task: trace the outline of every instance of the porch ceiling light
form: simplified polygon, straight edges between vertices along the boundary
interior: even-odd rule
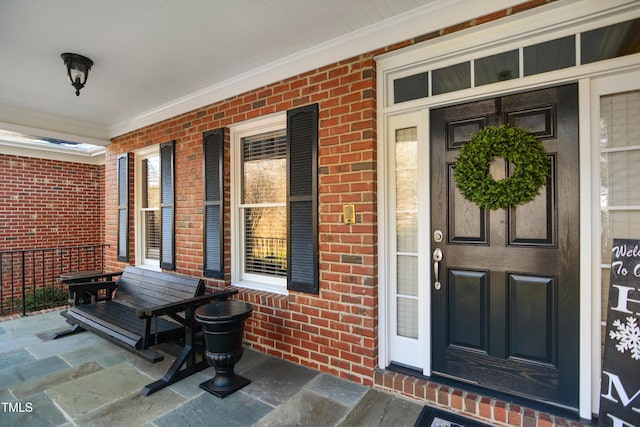
[[[92,60],[82,55],[71,53],[63,53],[61,56],[67,68],[67,75],[71,84],[76,90],[76,95],[79,96],[81,90],[84,86],[87,80],[89,72],[93,64]]]

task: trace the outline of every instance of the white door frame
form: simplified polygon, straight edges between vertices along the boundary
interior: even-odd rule
[[[424,118],[424,132],[428,135],[428,112],[433,108],[516,92],[574,82],[579,83],[580,185],[580,360],[580,382],[579,415],[588,419],[597,411],[599,398],[600,358],[600,305],[599,170],[598,133],[599,110],[595,116],[594,106],[599,109],[599,93],[605,85],[610,91],[617,74],[625,71],[640,72],[640,54],[628,56],[502,82],[396,104],[393,103],[393,83],[394,79],[541,42],[640,17],[640,3],[628,0],[594,1],[575,1],[569,0],[552,4],[491,23],[409,47],[377,57],[378,95],[378,186],[379,238],[379,367],[385,369],[391,362],[391,302],[395,272],[390,258],[394,256],[390,204],[395,194],[389,179],[393,166],[389,161],[390,142],[389,138],[390,122],[398,116],[419,112]],[[418,314],[428,329],[419,343],[425,354],[422,368],[425,375],[430,375],[430,297],[420,298],[426,312]],[[424,260],[428,270],[425,275],[430,283],[431,271],[427,248]]]

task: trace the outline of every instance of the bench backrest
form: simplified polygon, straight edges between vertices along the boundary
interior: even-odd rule
[[[118,282],[118,288],[112,300],[135,308],[143,309],[172,303],[197,296],[203,295],[205,290],[204,281],[201,279],[169,273],[148,270],[131,266],[126,266]]]

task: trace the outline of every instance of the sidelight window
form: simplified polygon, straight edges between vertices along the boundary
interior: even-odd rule
[[[418,156],[417,131],[415,127],[396,129],[395,136],[395,151],[396,167],[395,171],[396,191],[396,198],[395,202],[397,262],[397,299],[396,303],[397,323],[397,335],[410,338],[418,338],[418,203]]]
[[[640,186],[640,176],[637,172],[637,166],[640,162],[640,145],[637,138],[640,133],[640,124],[637,119],[640,112],[640,91],[632,91],[602,97],[600,101],[600,172],[601,176],[600,197],[602,239],[601,243],[602,253],[602,318],[604,327],[608,297],[612,243],[614,238],[640,236],[640,195],[637,190]]]

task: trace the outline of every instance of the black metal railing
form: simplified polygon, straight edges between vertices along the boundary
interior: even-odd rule
[[[60,281],[61,275],[76,271],[104,271],[105,249],[108,245],[102,244],[94,245],[0,251],[0,315],[20,313],[24,316],[29,312],[65,305],[68,300],[67,291]]]

